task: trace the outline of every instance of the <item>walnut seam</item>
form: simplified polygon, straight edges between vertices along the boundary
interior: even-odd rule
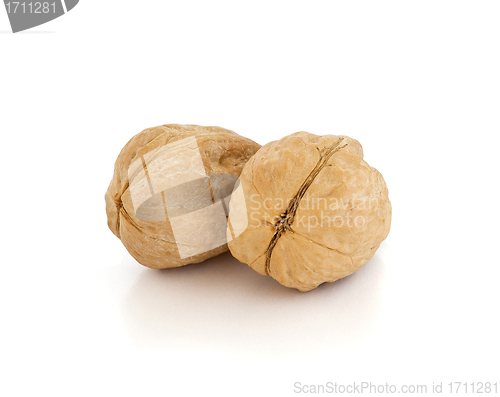
[[[328,161],[333,155],[335,153],[347,146],[347,144],[340,146],[344,139],[344,137],[340,137],[337,141],[325,150],[321,155],[316,165],[305,180],[294,197],[290,201],[284,213],[279,216],[274,226],[276,230],[265,252],[266,254],[265,272],[268,276],[270,273],[270,265],[272,253],[280,237],[288,230],[293,233],[291,226],[301,200],[319,173],[326,165]]]

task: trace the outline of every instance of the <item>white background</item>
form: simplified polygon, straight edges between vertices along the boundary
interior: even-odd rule
[[[1,258],[0,295],[0,394],[7,396],[65,396],[296,395],[294,385],[365,382],[411,385],[454,382],[499,382],[499,261],[500,3],[493,1],[312,1],[308,2],[166,1],[83,1],[65,16],[24,33],[10,34],[6,12],[0,8]],[[361,141],[367,162],[381,171],[388,185],[394,211],[391,233],[372,260],[353,276],[306,293],[288,289],[225,254],[204,263],[166,271],[154,271],[137,264],[107,227],[104,198],[118,152],[130,137],[145,128],[165,123],[187,123],[225,126],[262,144],[300,130],[318,134],[346,134]]]

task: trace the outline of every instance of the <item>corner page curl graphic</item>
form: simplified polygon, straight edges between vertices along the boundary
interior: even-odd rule
[[[33,1],[29,0],[19,1],[4,0],[4,3],[8,16],[13,33],[16,33],[22,31],[44,24],[57,18],[73,9],[78,4],[79,0],[61,0]]]

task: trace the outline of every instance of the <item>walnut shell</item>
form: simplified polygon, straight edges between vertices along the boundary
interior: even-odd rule
[[[298,132],[280,140],[265,144],[244,167],[230,202],[228,237],[230,252],[240,261],[246,263],[262,275],[270,275],[283,285],[307,292],[325,282],[333,282],[354,273],[372,257],[389,232],[392,212],[386,185],[381,174],[363,160],[363,151],[359,142],[346,136],[325,135],[319,136],[304,132]]]
[[[260,148],[258,144],[231,131],[218,127],[170,124],[147,129],[133,137],[124,147],[116,160],[114,175],[105,196],[109,228],[122,242],[131,255],[140,263],[150,268],[171,268],[199,262],[227,251],[226,231],[227,227],[227,208],[234,185],[245,163]]]

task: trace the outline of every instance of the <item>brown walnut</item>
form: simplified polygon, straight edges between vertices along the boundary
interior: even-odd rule
[[[226,231],[227,227],[227,209],[231,193],[245,163],[259,149],[260,145],[229,130],[219,127],[170,124],[147,129],[133,137],[124,147],[116,160],[114,175],[105,196],[109,228],[122,242],[131,255],[140,263],[150,268],[171,268],[199,262],[227,251]]]
[[[391,206],[386,185],[380,173],[364,161],[362,148],[359,142],[346,136],[325,135],[319,136],[304,132],[298,132],[262,147],[244,167],[230,201],[228,236],[230,252],[239,260],[247,264],[262,275],[270,275],[283,285],[307,292],[325,282],[332,282],[354,273],[372,257],[389,232],[391,221]]]

